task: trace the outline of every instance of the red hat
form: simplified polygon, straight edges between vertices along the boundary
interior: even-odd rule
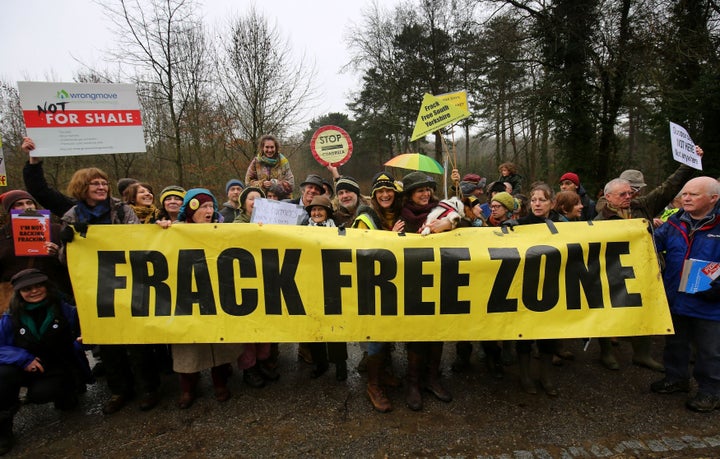
[[[580,186],[580,180],[578,175],[572,172],[567,172],[561,176],[559,180],[559,182],[564,182],[562,181],[568,180],[572,182],[578,187]]]
[[[201,205],[207,202],[214,202],[214,198],[210,195],[203,193],[199,193],[192,197],[188,202],[187,206],[185,210],[186,216],[186,221],[191,222],[194,214]]]

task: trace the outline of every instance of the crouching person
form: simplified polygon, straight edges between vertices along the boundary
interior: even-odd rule
[[[61,300],[53,288],[46,274],[36,269],[24,269],[10,279],[14,293],[8,310],[0,319],[0,455],[8,452],[13,446],[12,428],[14,415],[18,408],[18,395],[21,387],[27,387],[27,401],[39,404],[53,402],[58,409],[69,410],[75,407],[78,401],[77,395],[92,378],[89,366],[79,342],[79,324],[75,307]]]

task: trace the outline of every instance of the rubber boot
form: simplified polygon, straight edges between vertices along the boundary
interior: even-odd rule
[[[229,364],[223,364],[225,365],[216,366],[211,368],[211,375],[215,397],[218,402],[224,402],[231,398],[231,393],[227,386]]]
[[[552,358],[553,354],[540,353],[540,382],[543,388],[547,395],[552,396],[557,396],[559,393],[553,382],[552,374],[553,368]]]
[[[8,453],[12,448],[14,444],[14,438],[12,430],[13,424],[13,412],[9,410],[5,411],[0,411],[0,456]]]
[[[193,403],[196,396],[196,390],[200,377],[200,373],[179,373],[181,393],[178,403],[178,407],[181,409],[188,409]]]
[[[612,370],[619,370],[620,366],[615,357],[613,350],[612,342],[610,338],[598,338],[599,343],[601,351],[601,362],[607,369]]]
[[[406,379],[407,379],[406,398],[406,402],[409,408],[414,411],[420,411],[423,407],[422,396],[420,388],[420,373],[424,363],[424,359],[422,355],[416,352],[408,351],[407,354],[408,363]]]
[[[533,394],[537,394],[537,389],[534,382],[530,375],[531,353],[518,353],[519,374],[520,378],[520,382],[523,389],[526,393]]]
[[[443,346],[443,342],[433,343],[430,346],[430,353],[428,363],[428,373],[426,389],[435,395],[440,400],[447,403],[452,401],[452,394],[442,385],[441,378],[441,361]]]
[[[633,349],[633,355],[632,362],[636,365],[648,368],[654,371],[661,372],[665,371],[664,366],[652,358],[651,356],[652,336],[638,336],[630,338]]]
[[[472,351],[472,343],[465,341],[461,341],[456,343],[456,357],[454,361],[451,366],[452,372],[462,372],[470,368],[470,359]]]
[[[367,357],[367,370],[368,374],[367,393],[370,400],[375,410],[384,413],[392,410],[392,406],[390,401],[385,394],[384,390],[380,383],[380,377],[384,364],[384,359],[382,353]]]

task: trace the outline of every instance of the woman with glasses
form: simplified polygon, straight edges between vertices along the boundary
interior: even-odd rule
[[[160,384],[160,376],[155,362],[151,345],[101,345],[100,349],[106,372],[106,380],[111,393],[110,399],[103,405],[102,412],[107,415],[115,413],[125,406],[134,396],[136,377],[143,395],[140,401],[140,409],[144,411],[154,408],[159,401],[158,389]],[[77,204],[70,209],[62,218],[63,226],[61,238],[65,244],[72,242],[76,231],[83,235],[89,230],[89,226],[100,224],[140,224],[138,217],[129,205],[111,196],[108,175],[98,168],[92,167],[78,170],[74,173],[68,186],[68,194],[77,200]],[[65,245],[61,251],[64,257]]]

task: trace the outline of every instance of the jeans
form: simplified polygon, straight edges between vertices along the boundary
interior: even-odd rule
[[[698,385],[699,392],[720,396],[720,322],[673,314],[672,317],[675,334],[666,336],[666,343],[664,351],[664,362],[667,379],[671,381],[690,380],[690,371],[691,345],[694,345],[696,352],[694,368],[692,374]]]

